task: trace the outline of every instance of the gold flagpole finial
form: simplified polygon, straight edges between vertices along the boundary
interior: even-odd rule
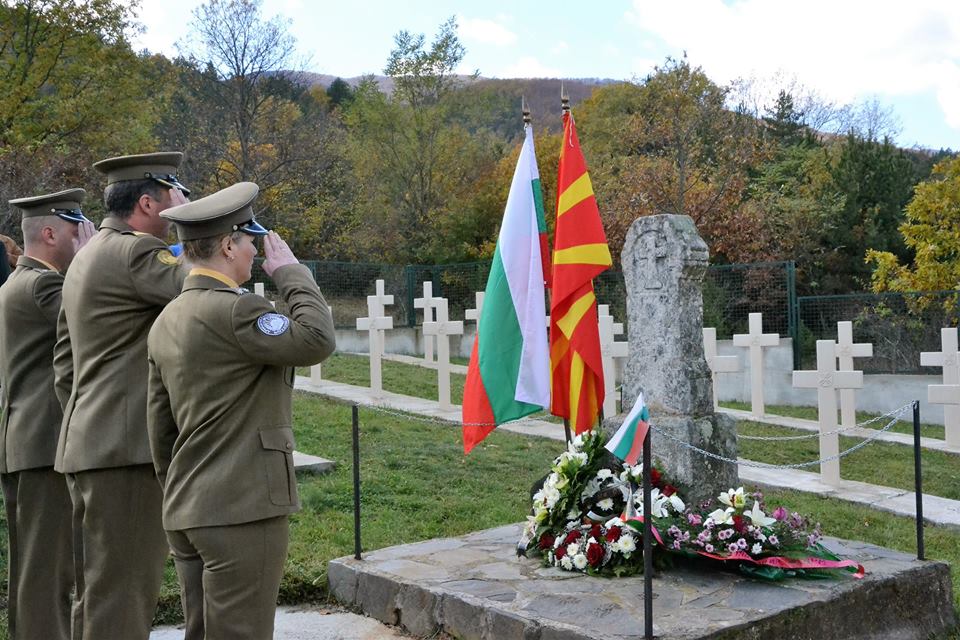
[[[531,124],[532,120],[530,111],[529,106],[526,102],[524,96],[521,96],[521,104],[523,121],[525,126]]]
[[[563,82],[561,82],[561,107],[563,113],[570,112],[569,97],[565,92]]]

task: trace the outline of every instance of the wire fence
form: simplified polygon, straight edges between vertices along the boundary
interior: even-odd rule
[[[853,321],[855,341],[874,344],[874,357],[857,360],[857,366],[867,373],[939,373],[920,366],[920,352],[940,350],[940,328],[956,326],[960,312],[960,290],[916,293],[859,294],[797,297],[796,273],[793,261],[709,266],[703,284],[704,326],[716,328],[718,339],[729,339],[736,333],[747,333],[749,313],[763,313],[763,332],[774,332],[792,340],[794,369],[815,369],[815,346],[818,339],[837,339],[837,321]],[[476,307],[476,293],[485,290],[490,268],[490,261],[440,265],[392,265],[388,264],[303,261],[309,267],[332,309],[337,328],[355,328],[357,319],[368,315],[367,297],[376,294],[376,280],[384,280],[384,294],[393,296],[393,303],[385,307],[396,328],[416,326],[423,321],[422,311],[414,302],[424,294],[424,283],[431,283],[433,296],[447,299],[450,319],[464,319],[465,311]],[[593,281],[598,303],[609,305],[614,319],[627,325],[626,290],[622,271],[605,271]],[[268,293],[276,291],[273,284],[256,262],[251,283],[263,282]]]
[[[939,374],[940,368],[921,367],[920,356],[921,351],[935,352],[941,350],[941,327],[956,327],[960,311],[960,290],[930,292],[861,294],[801,297],[797,301],[798,348],[797,368],[816,368],[816,340],[821,339],[837,339],[837,321],[852,321],[854,342],[873,344],[873,357],[857,359],[857,367],[866,373]]]

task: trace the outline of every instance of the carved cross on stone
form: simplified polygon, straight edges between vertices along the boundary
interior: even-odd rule
[[[471,320],[477,322],[477,331],[479,331],[479,322],[482,310],[485,294],[485,292],[475,292],[475,308],[465,310],[465,320]]]
[[[423,297],[414,299],[413,303],[415,308],[423,309],[423,324],[434,321],[434,311],[437,302],[441,298],[434,297],[432,293],[432,282],[426,280],[423,284]],[[431,364],[434,360],[434,337],[424,333],[423,337],[424,347],[424,361]]]
[[[436,320],[422,324],[424,335],[437,336],[437,365],[440,409],[452,409],[450,397],[450,378],[451,370],[450,366],[449,335],[462,335],[464,330],[462,321],[450,321],[448,318],[447,299],[437,297],[435,306],[436,314]]]
[[[871,357],[873,353],[873,345],[869,343],[853,343],[852,322],[848,321],[837,322],[838,330],[837,351],[838,369],[842,371],[854,371],[854,358]],[[855,393],[854,389],[841,389],[840,394],[840,403],[841,423],[842,427],[851,427],[856,425],[856,412]]]
[[[863,373],[859,371],[836,371],[836,342],[831,340],[817,340],[817,371],[793,371],[793,387],[817,389],[820,454],[822,460],[839,454],[839,442],[837,416],[837,389],[863,388]],[[822,480],[827,484],[838,485],[840,480],[839,458],[820,464]]]
[[[663,234],[655,230],[650,230],[643,233],[639,240],[642,249],[637,251],[638,268],[637,273],[642,279],[642,288],[649,290],[657,290],[662,289],[664,285],[660,275],[661,263],[666,259],[667,251],[663,245],[664,239]]]
[[[376,283],[376,294],[367,297],[368,311],[368,317],[357,319],[356,324],[358,330],[368,332],[370,363],[370,387],[375,397],[382,392],[382,360],[385,338],[385,329],[393,329],[393,317],[385,315],[385,305],[393,305],[393,296],[384,294],[384,282],[381,278]]]
[[[705,358],[711,371],[712,387],[714,410],[719,408],[718,394],[717,373],[726,372],[735,372],[739,370],[739,359],[735,356],[718,356],[717,351],[716,328],[703,328],[704,352]]]
[[[765,415],[763,379],[763,347],[778,346],[779,342],[779,334],[762,334],[762,313],[749,313],[749,334],[734,334],[733,339],[734,346],[749,348],[751,388],[751,416],[759,419]]]
[[[928,402],[932,404],[943,404],[945,432],[945,440],[948,447],[953,448],[960,448],[960,349],[958,349],[958,328],[941,328],[941,341],[942,347],[940,352],[921,352],[921,365],[925,366],[942,367],[942,385],[928,385]]]
[[[603,413],[605,417],[611,417],[617,415],[617,402],[621,396],[620,392],[616,390],[616,364],[615,359],[628,357],[628,342],[615,342],[615,336],[623,333],[623,324],[614,322],[614,318],[609,313],[609,305],[598,305],[598,324],[605,393],[603,405]]]

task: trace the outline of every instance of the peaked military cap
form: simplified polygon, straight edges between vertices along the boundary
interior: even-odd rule
[[[259,192],[259,186],[251,182],[240,182],[203,198],[164,210],[160,213],[161,217],[171,220],[176,224],[178,236],[181,241],[213,237],[239,231],[256,236],[265,235],[269,232],[255,221],[252,205]]]
[[[82,212],[81,203],[85,195],[85,190],[81,188],[73,188],[50,194],[9,200],[9,204],[21,209],[23,218],[46,216],[56,216],[73,223],[79,223],[88,221]]]
[[[182,152],[155,152],[157,153],[130,155],[111,158],[99,161],[92,166],[96,169],[107,176],[107,185],[122,181],[151,179],[169,188],[178,188],[186,195],[190,195],[190,190],[179,181],[176,174],[183,157]]]

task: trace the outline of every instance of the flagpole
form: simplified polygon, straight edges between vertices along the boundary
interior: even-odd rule
[[[567,113],[570,109],[568,96],[566,96],[563,85],[561,80],[561,109],[563,114]],[[564,421],[565,432],[568,444],[571,440],[571,435],[569,425],[569,420],[565,418]]]

